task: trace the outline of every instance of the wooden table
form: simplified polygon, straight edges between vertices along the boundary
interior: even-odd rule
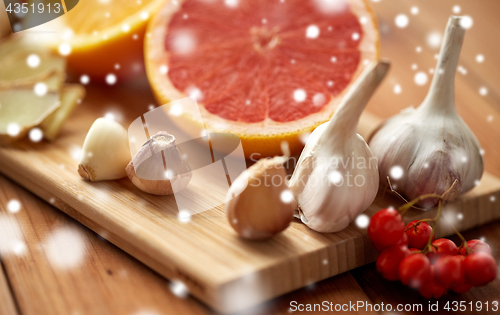
[[[6,178],[0,175],[0,220],[9,220],[9,226],[18,227],[17,233],[20,241],[14,252],[19,254],[1,256],[0,283],[0,314],[70,314],[74,315],[93,314],[209,314],[210,310],[190,297],[184,297],[181,290],[99,236]],[[436,1],[382,0],[372,4],[380,19],[382,38],[382,55],[393,60],[393,67],[390,74],[369,105],[368,110],[380,116],[387,117],[410,105],[418,105],[426,93],[428,85],[418,86],[413,82],[415,73],[423,71],[431,78],[429,71],[434,65],[438,48],[429,48],[426,37],[433,31],[442,32],[454,5],[459,5],[463,14],[470,15],[475,23],[467,33],[460,62],[461,67],[456,79],[457,109],[478,137],[485,151],[486,170],[500,177],[500,148],[497,143],[500,132],[500,81],[498,56],[500,41],[495,29],[499,24],[500,2],[494,0],[472,1],[444,0]],[[246,312],[250,314],[288,314],[291,300],[305,304],[326,301],[340,304],[361,301],[373,304],[422,304],[425,310],[429,302],[401,284],[385,281],[377,272],[373,263],[286,295]],[[448,301],[487,302],[498,300],[500,293],[499,279],[485,287],[475,288],[465,295],[449,294],[438,300],[441,307]],[[491,245],[495,258],[500,261],[500,221],[464,233],[466,238],[484,238]],[[409,25],[402,29],[395,27],[394,18],[403,12],[411,19]],[[136,98],[145,108],[154,101],[148,91]],[[13,199],[21,201],[21,209],[15,213],[8,212],[7,203]],[[487,87],[488,95],[479,95],[480,87]],[[478,54],[484,55],[484,63],[475,62]],[[144,78],[135,82],[144,85],[142,90],[147,90]],[[418,15],[410,13],[413,6],[418,6]],[[392,93],[396,85],[401,86],[401,93]]]

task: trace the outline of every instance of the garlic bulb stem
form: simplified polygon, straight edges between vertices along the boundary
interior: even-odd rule
[[[448,21],[437,65],[435,70],[433,79],[428,93],[425,99],[419,108],[422,110],[435,110],[440,109],[446,112],[455,112],[455,88],[454,80],[465,33],[465,29],[460,25],[462,17],[451,16]]]
[[[385,76],[389,68],[390,64],[387,60],[383,60],[376,63],[372,63],[346,94],[335,113],[327,124],[324,134],[329,135],[335,134],[335,132],[341,132],[345,134],[355,135],[361,114],[376,89]],[[322,137],[326,140],[330,140],[335,137]]]

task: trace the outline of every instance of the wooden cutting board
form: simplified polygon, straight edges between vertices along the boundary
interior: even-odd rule
[[[56,142],[33,144],[26,140],[11,147],[0,148],[0,171],[26,188],[90,228],[167,278],[184,284],[190,293],[218,311],[225,312],[237,311],[373,261],[377,254],[366,234],[366,230],[352,224],[342,232],[331,234],[318,234],[296,220],[284,233],[269,241],[257,242],[242,240],[236,235],[227,222],[222,206],[192,216],[188,222],[179,222],[176,204],[172,196],[162,197],[149,195],[140,191],[127,180],[90,183],[82,180],[77,173],[76,156],[93,121],[110,110],[125,126],[145,112],[152,99],[145,80],[129,86],[118,88],[90,87],[88,96],[72,117]],[[448,221],[454,221],[458,229],[463,230],[500,218],[500,204],[492,201],[500,198],[500,179],[486,173],[478,187],[443,209]],[[381,208],[390,205],[396,206],[402,202],[391,195],[378,195],[376,202],[365,212],[369,216]],[[360,133],[365,137],[378,125],[379,119],[365,112],[360,123]],[[224,189],[201,181],[194,183],[202,196],[224,193]],[[435,211],[423,212],[414,209],[405,219],[409,220],[433,215]],[[440,235],[452,234],[451,228],[444,223],[438,231]]]

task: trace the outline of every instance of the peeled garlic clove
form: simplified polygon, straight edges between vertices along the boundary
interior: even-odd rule
[[[238,177],[232,184],[227,194],[225,207],[227,216],[230,224],[240,236],[247,239],[258,240],[268,239],[287,228],[293,218],[295,207],[293,200],[293,196],[286,183],[286,172],[282,164],[287,160],[283,157],[275,157],[271,159],[262,159],[250,167]]]
[[[160,131],[143,144],[143,145],[126,168],[127,175],[135,186],[145,192],[156,195],[169,195],[182,191],[188,184],[192,177],[192,173],[188,163],[184,160],[175,143],[175,137],[167,132]]]
[[[103,118],[98,118],[91,127],[85,139],[83,146],[81,159],[79,165],[78,172],[83,179],[92,181],[111,180],[119,179],[126,176],[125,169],[130,160],[130,153],[127,132],[124,127],[114,120]]]
[[[439,59],[429,91],[422,104],[416,109],[407,109],[386,121],[372,136],[369,142],[373,152],[378,159],[382,185],[387,185],[388,175],[394,188],[410,199],[429,193],[443,194],[457,181],[447,198],[450,202],[460,194],[473,188],[482,176],[484,165],[481,148],[479,142],[473,133],[456,111],[454,96],[454,78],[464,36],[465,30],[460,24],[461,17],[452,16],[449,20],[444,37]],[[438,199],[426,199],[418,204],[424,207],[431,207],[437,203]]]
[[[370,206],[376,196],[379,185],[379,178],[376,160],[367,144],[361,136],[356,133],[359,118],[369,99],[389,69],[389,62],[380,61],[370,65],[344,97],[338,109],[329,121],[316,128],[310,136],[302,153],[290,181],[289,186],[295,196],[303,222],[310,228],[319,232],[336,232],[342,230],[362,212]]]

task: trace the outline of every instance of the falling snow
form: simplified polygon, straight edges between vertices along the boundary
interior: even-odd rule
[[[402,178],[404,174],[404,171],[402,167],[400,166],[393,166],[390,170],[390,177],[397,180]]]
[[[163,75],[165,75],[168,71],[168,67],[165,65],[161,65],[159,69],[160,73]]]
[[[311,134],[311,132],[305,132],[303,133],[299,136],[300,140],[303,144],[306,144]]]
[[[317,6],[318,10],[326,14],[335,14],[346,10],[348,5],[346,1],[344,0],[314,0],[314,4]]]
[[[238,0],[225,0],[225,5],[231,8],[236,8],[238,6],[239,2]]]
[[[149,17],[149,13],[144,11],[142,12],[141,12],[140,16],[142,20],[147,20]]]
[[[454,5],[452,8],[452,12],[455,14],[459,14],[461,11],[461,7],[458,5]]]
[[[318,37],[320,33],[320,29],[315,25],[311,25],[306,28],[306,38],[311,38],[313,39]]]
[[[409,22],[409,19],[407,15],[403,14],[400,14],[396,16],[395,21],[396,26],[400,28],[404,28],[408,26]]]
[[[9,123],[7,127],[7,134],[12,137],[13,137],[17,136],[20,132],[20,126],[16,123]]]
[[[61,269],[69,269],[77,266],[82,263],[85,256],[85,242],[83,236],[79,230],[79,229],[67,227],[62,227],[55,230],[46,240],[43,247],[49,261],[53,267]]]
[[[32,68],[36,68],[40,65],[41,61],[40,57],[36,54],[30,54],[27,58],[26,62],[29,67]]]
[[[463,28],[468,29],[472,27],[473,25],[473,20],[470,16],[466,15],[460,19],[460,24]]]
[[[483,96],[487,95],[488,93],[488,89],[485,87],[481,87],[479,90],[479,94]]]
[[[174,116],[176,117],[181,115],[183,112],[183,107],[179,104],[175,104],[170,108],[169,113],[169,115]]]
[[[189,293],[188,289],[184,283],[180,281],[176,280],[175,280],[171,282],[169,286],[172,293],[176,296],[180,298],[185,298],[187,297]]]
[[[328,173],[328,178],[332,184],[333,183],[335,185],[339,185],[343,181],[343,177],[341,173],[338,171],[332,171],[329,175]]]
[[[90,81],[90,77],[87,75],[82,75],[80,78],[80,83],[84,85],[87,85]]]
[[[463,66],[459,65],[457,68],[458,72],[460,72],[462,75],[466,75],[467,73],[467,68],[466,70]]]
[[[48,88],[46,84],[42,82],[38,82],[40,83],[36,83],[34,87],[34,93],[39,96],[43,96],[47,94],[48,90]]]
[[[402,89],[400,85],[398,84],[396,84],[393,89],[393,92],[396,94],[400,94],[402,91]]]
[[[181,55],[185,55],[189,54],[195,50],[196,46],[196,40],[194,36],[191,32],[184,30],[186,31],[180,31],[176,33],[171,42],[172,50],[177,54]]]
[[[13,199],[14,200],[10,200],[7,204],[7,210],[11,213],[18,213],[20,211],[21,207],[21,203],[17,200]]]
[[[59,46],[58,50],[59,52],[62,56],[66,56],[70,54],[72,49],[69,43],[63,43]]]
[[[428,79],[428,77],[426,73],[424,72],[417,72],[414,77],[414,80],[417,85],[425,85],[427,83]]]
[[[368,227],[370,220],[370,218],[365,214],[360,214],[355,220],[355,225],[356,223],[357,227],[364,229]]]
[[[186,210],[180,210],[178,214],[178,220],[183,223],[186,223],[190,221],[191,219],[191,214]]]
[[[186,91],[186,94],[192,99],[196,101],[200,101],[203,97],[203,93],[202,92],[199,88],[192,86],[193,87],[189,87]]]
[[[9,216],[0,213],[0,231],[2,231],[2,237],[0,237],[0,255],[12,253],[17,255],[21,255],[26,249],[26,245],[24,244],[22,232],[17,220]]]
[[[440,47],[442,39],[442,35],[440,32],[436,31],[429,33],[426,40],[428,46],[435,49]]]
[[[31,141],[36,143],[41,141],[43,137],[43,133],[41,129],[37,128],[34,128],[30,130],[29,134],[29,138]]]
[[[411,11],[410,9],[411,14],[415,15],[419,13],[419,8],[415,6],[411,7]]]
[[[291,191],[287,189],[283,191],[282,191],[280,195],[280,198],[282,202],[287,204],[293,201],[293,195]]]
[[[324,94],[322,93],[316,93],[313,97],[313,104],[316,106],[321,106],[325,104],[326,102],[326,98]]]
[[[107,75],[105,79],[107,84],[112,85],[113,85],[117,82],[117,78],[115,74],[114,74],[111,73]]]
[[[484,62],[484,56],[482,54],[478,54],[476,57],[476,62],[480,63]]]
[[[293,92],[293,97],[296,102],[304,102],[307,97],[307,95],[304,89],[298,89]]]
[[[115,115],[113,113],[109,112],[105,114],[104,117],[105,119],[112,120],[114,121],[115,119]]]
[[[422,49],[421,46],[417,46],[416,48],[416,52],[419,53],[423,50]]]
[[[82,148],[75,145],[71,147],[69,151],[71,157],[76,161],[80,161],[82,154]],[[64,169],[64,165],[60,165],[63,167]]]

